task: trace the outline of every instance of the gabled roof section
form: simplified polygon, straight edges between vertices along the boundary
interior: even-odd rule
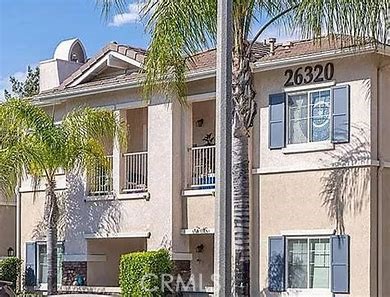
[[[142,69],[146,55],[146,50],[118,44],[114,43],[110,43],[84,64],[61,84],[58,89],[63,89],[76,86],[92,80],[99,74],[108,68],[127,70],[137,70]]]

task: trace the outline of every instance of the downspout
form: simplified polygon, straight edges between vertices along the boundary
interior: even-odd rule
[[[15,186],[16,209],[16,256],[18,259],[22,259],[21,250],[21,192],[20,194],[21,181],[19,178],[18,181],[16,188]],[[20,274],[17,281],[17,289],[20,293],[22,286],[22,279],[21,274]]]
[[[383,208],[383,170],[385,165],[382,154],[383,138],[383,125],[382,121],[383,117],[382,106],[382,100],[383,100],[380,87],[381,87],[381,81],[382,75],[381,71],[390,65],[386,65],[381,67],[377,67],[377,123],[377,158],[379,162],[379,166],[377,172],[377,293],[379,297],[383,297]]]

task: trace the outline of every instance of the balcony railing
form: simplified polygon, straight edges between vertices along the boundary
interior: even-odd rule
[[[89,175],[88,181],[89,193],[91,195],[104,195],[112,193],[113,187],[112,168],[113,164],[113,160],[112,156],[107,156],[107,162],[106,166],[97,165],[95,170],[92,171]]]
[[[194,188],[204,189],[209,188],[214,188],[215,182],[215,146],[204,146],[200,147],[195,147],[191,148],[192,177],[192,182],[191,187]]]
[[[136,153],[128,153],[124,154],[125,172],[125,181],[123,191],[128,193],[131,192],[138,192],[147,190],[147,152],[138,152]]]

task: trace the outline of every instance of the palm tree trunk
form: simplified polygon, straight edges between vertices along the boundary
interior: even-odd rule
[[[46,218],[47,228],[47,258],[48,276],[47,283],[48,295],[53,295],[57,293],[57,231],[58,213],[58,209],[57,198],[54,190],[55,188],[55,180],[50,180],[47,185],[46,192],[45,214]]]
[[[253,87],[253,74],[250,67],[250,55],[238,55],[234,56],[233,71],[233,104],[234,108],[233,119],[232,146],[232,173],[233,195],[233,216],[234,223],[233,227],[234,237],[234,272],[234,288],[235,296],[249,296],[250,288],[250,248],[249,231],[250,226],[249,197],[249,155],[248,151],[249,131],[253,124],[253,120],[256,114],[256,104],[254,100],[255,94]],[[245,53],[246,44],[241,52]]]

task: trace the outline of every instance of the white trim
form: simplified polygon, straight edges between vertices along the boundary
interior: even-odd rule
[[[121,60],[139,68],[143,68],[143,64],[140,62],[136,61],[136,60],[124,55],[114,51],[109,53],[112,55],[112,56]]]
[[[333,150],[335,149],[335,144],[329,141],[322,141],[320,142],[310,142],[298,144],[289,144],[284,148],[282,148],[282,153],[285,154],[303,153],[310,152],[324,151]]]
[[[130,64],[139,68],[143,68],[141,63],[121,54],[117,52],[109,51],[111,52],[106,53],[101,60],[92,65],[91,66],[88,70],[69,85],[68,87],[73,87],[81,83],[82,82],[92,74],[94,74],[95,70],[96,70],[105,63],[108,67],[109,60],[111,56],[112,56]]]
[[[326,235],[328,236],[336,234],[334,229],[309,229],[307,230],[284,230],[280,231],[280,235],[287,236],[311,236]]]
[[[135,200],[142,199],[149,200],[150,198],[150,193],[146,191],[142,191],[144,192],[125,193],[118,194],[117,197],[118,200]]]
[[[214,196],[215,194],[215,189],[197,189],[199,190],[191,189],[185,189],[187,190],[183,190],[182,195],[184,197],[201,196]]]
[[[190,102],[198,102],[210,100],[215,100],[216,96],[216,92],[209,92],[205,93],[201,93],[199,94],[189,95],[187,97],[187,101]]]
[[[284,92],[288,93],[293,92],[305,91],[309,90],[316,89],[328,88],[336,85],[336,81],[334,80],[330,81],[327,82],[311,84],[299,86],[288,87],[284,88]]]
[[[193,256],[192,253],[177,253],[173,252],[171,258],[172,256],[172,260],[181,261],[191,261],[193,260]]]
[[[263,62],[261,61],[253,63],[254,72],[260,72],[270,70],[274,70],[280,68],[284,68],[288,66],[292,66],[299,65],[303,63],[314,62],[325,60],[332,60],[350,56],[354,56],[367,54],[372,53],[380,53],[371,46],[367,46],[359,49],[354,48],[350,49],[341,49],[307,55],[297,56],[289,58],[272,60]]]
[[[104,234],[94,233],[84,233],[84,239],[106,239],[125,238],[149,238],[151,234],[150,232],[125,232],[123,233],[108,233]]]
[[[107,64],[109,53],[108,53],[99,61],[94,64],[83,74],[77,79],[71,83],[68,87],[72,87],[76,86],[82,82],[88,77],[95,72],[98,68],[104,64]]]
[[[215,232],[214,228],[207,228],[207,227],[202,230],[199,231],[195,230],[197,228],[191,229],[181,229],[181,234],[184,235],[197,235],[210,234],[214,234]]]
[[[107,201],[111,201],[115,200],[115,198],[113,194],[111,193],[112,194],[102,195],[90,196],[86,196],[84,200],[86,202],[92,202]]]
[[[16,207],[16,202],[0,202],[0,206],[11,207]]]
[[[327,170],[340,169],[372,167],[379,167],[379,161],[375,160],[354,164],[338,166],[328,165],[319,166],[303,167],[298,165],[294,166],[275,167],[263,168],[252,168],[252,174],[255,175],[279,174],[282,173],[303,172],[314,171],[322,171]]]

